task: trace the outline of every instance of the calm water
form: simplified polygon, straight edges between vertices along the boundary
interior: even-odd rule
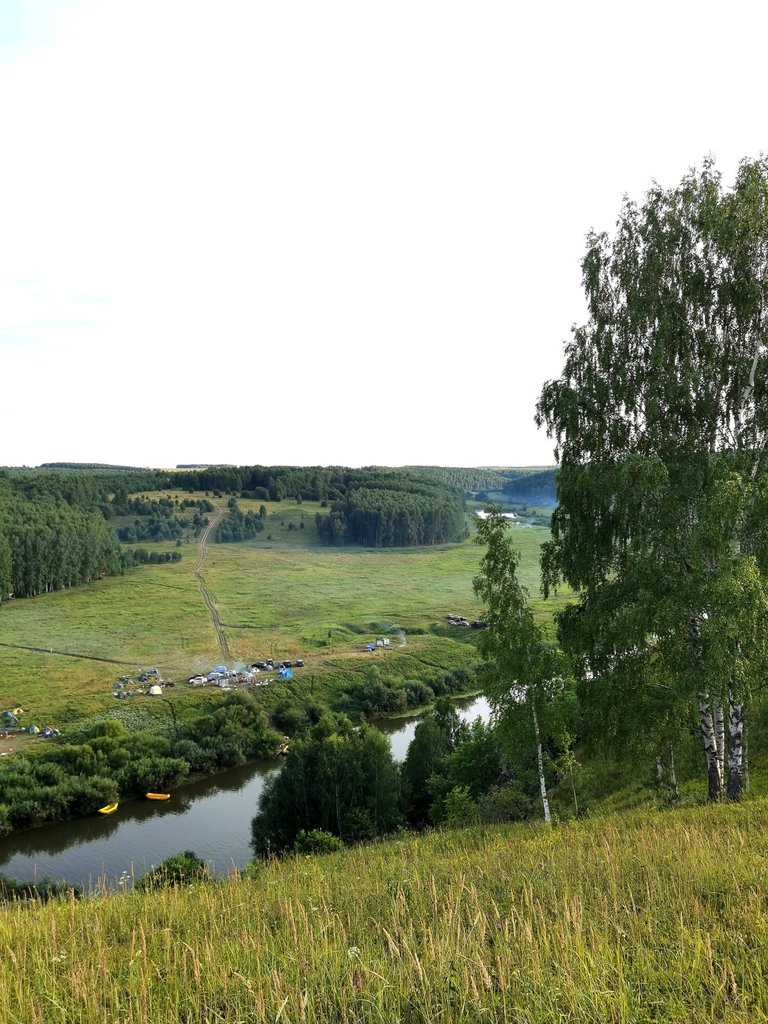
[[[0,872],[22,881],[48,876],[91,888],[103,881],[114,886],[124,871],[139,876],[153,865],[182,850],[191,849],[208,862],[217,874],[226,874],[233,866],[242,867],[251,859],[250,827],[266,777],[279,768],[279,763],[268,761],[233,769],[223,774],[176,788],[167,804],[143,800],[121,803],[116,813],[108,816],[97,815],[45,827],[0,840]],[[389,735],[395,759],[402,762],[420,717],[376,721],[376,726]],[[491,712],[486,699],[481,696],[456,703],[462,718],[469,721],[479,716],[487,721]]]

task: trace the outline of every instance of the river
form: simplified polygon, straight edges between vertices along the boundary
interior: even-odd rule
[[[264,761],[229,770],[222,774],[177,787],[168,803],[139,800],[123,802],[111,816],[97,815],[55,824],[0,839],[0,872],[18,881],[31,881],[46,876],[83,886],[88,892],[100,887],[112,888],[131,876],[136,878],[164,859],[182,850],[192,850],[206,861],[215,873],[222,876],[235,867],[243,867],[253,856],[249,845],[251,824],[266,777],[280,767],[276,761]],[[389,735],[395,760],[403,761],[420,716],[376,721],[375,725]],[[458,701],[456,706],[465,722],[480,717],[487,722],[491,711],[484,696]]]

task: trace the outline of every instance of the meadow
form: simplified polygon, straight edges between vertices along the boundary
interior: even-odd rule
[[[740,806],[713,806],[664,811],[644,810],[557,825],[519,824],[407,836],[322,857],[294,857],[272,862],[221,883],[197,882],[194,886],[28,905],[11,903],[0,916],[0,947],[5,951],[4,1018],[11,1024],[55,1024],[219,1022],[229,1024],[314,1021],[428,1024],[491,1021],[525,1024],[688,1024],[692,1021],[759,1022],[768,1020],[768,906],[768,802],[761,798]]]
[[[474,619],[481,611],[471,588],[482,551],[470,539],[459,544],[403,549],[328,548],[318,542],[315,520],[318,503],[286,501],[266,504],[265,530],[253,540],[236,544],[211,544],[202,572],[217,607],[233,660],[244,663],[268,657],[305,660],[288,690],[322,696],[364,675],[372,664],[384,673],[406,677],[475,666],[479,659],[472,631],[447,627],[445,616],[452,611]],[[110,685],[119,676],[157,665],[163,675],[179,682],[222,661],[215,631],[193,575],[200,554],[197,543],[176,544],[169,542],[145,547],[182,552],[182,562],[135,567],[122,576],[0,606],[0,708],[24,707],[24,720],[63,728],[73,721],[115,707]],[[535,598],[538,592],[538,549],[547,536],[546,528],[514,529],[522,554],[521,577]],[[175,688],[164,693],[187,715],[211,700],[210,692]],[[371,654],[364,651],[365,642],[389,634],[393,648]],[[267,709],[278,697],[278,688],[261,692]],[[145,698],[134,698],[164,717],[168,712]],[[257,510],[262,502],[239,501],[242,511]],[[407,646],[400,647],[400,629],[406,634]]]

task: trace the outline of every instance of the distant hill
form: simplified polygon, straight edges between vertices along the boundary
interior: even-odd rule
[[[53,462],[40,464],[40,469],[61,469],[74,470],[86,472],[91,471],[145,472],[146,467],[140,467],[95,463],[59,462]]]
[[[556,502],[556,468],[552,467],[541,471],[525,472],[515,478],[509,479],[502,488],[505,495],[512,502],[543,506],[554,506]]]
[[[474,493],[480,491],[505,491],[514,482],[529,480],[545,474],[554,474],[554,467],[482,467],[468,468],[425,466],[405,466],[404,471],[414,474],[462,491]],[[554,488],[551,494],[554,502]],[[525,497],[516,500],[526,501]]]

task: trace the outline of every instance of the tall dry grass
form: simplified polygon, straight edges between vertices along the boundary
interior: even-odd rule
[[[511,826],[408,837],[323,858],[300,858],[267,865],[254,876],[151,894],[129,893],[35,906],[11,906],[0,913],[0,1019],[11,1024],[254,1022],[417,1022],[510,1021],[531,1024],[559,1022],[759,1022],[768,1019],[768,801],[743,806],[703,808],[664,813],[636,813],[558,827]]]

